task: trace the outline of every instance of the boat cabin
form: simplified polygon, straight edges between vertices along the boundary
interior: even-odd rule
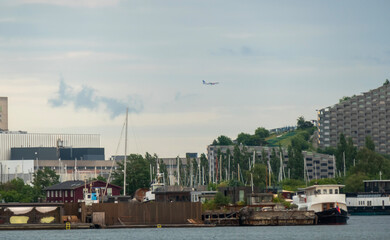
[[[345,185],[329,184],[327,185],[314,185],[300,190],[297,195],[293,197],[293,202],[297,205],[299,210],[314,210],[315,212],[319,212],[339,207],[341,209],[347,211],[346,203],[345,198],[345,194],[341,193],[340,190]]]

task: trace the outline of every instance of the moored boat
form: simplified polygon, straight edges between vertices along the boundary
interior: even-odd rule
[[[344,187],[344,185],[331,184],[327,185],[316,185],[305,188],[300,190],[293,198],[293,203],[297,205],[299,210],[314,210],[318,219],[317,222],[319,224],[346,224],[349,217],[348,217],[345,194],[340,193],[340,188]]]
[[[352,215],[390,215],[390,197],[388,194],[380,193],[361,193],[357,194],[350,194],[346,196],[348,212]]]

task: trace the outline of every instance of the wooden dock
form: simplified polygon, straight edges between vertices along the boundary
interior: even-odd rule
[[[67,228],[66,224],[0,224],[0,230],[66,230]],[[72,223],[69,230],[76,229],[88,229],[95,228],[95,225],[87,223]]]

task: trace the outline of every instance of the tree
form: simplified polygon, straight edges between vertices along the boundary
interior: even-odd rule
[[[243,143],[241,144],[248,145],[249,141],[250,143],[251,136],[250,134],[244,133],[243,132],[238,135],[236,140],[238,144]]]
[[[357,172],[347,177],[346,181],[345,182],[345,191],[348,192],[362,192],[364,191],[364,187],[363,180],[368,180],[369,178],[368,176],[363,173],[359,172]]]
[[[288,148],[288,154],[289,158],[287,166],[290,171],[290,178],[295,179],[303,179],[304,177],[304,157],[302,153],[302,147],[300,144],[292,142],[292,143]]]
[[[229,197],[225,196],[220,192],[217,192],[216,196],[215,194],[214,202],[218,207],[228,205],[230,201]]]
[[[37,170],[33,175],[34,179],[32,183],[38,194],[38,197],[44,198],[45,194],[44,189],[55,184],[59,184],[59,175],[57,175],[55,171],[47,167],[46,166],[43,170],[41,169]]]
[[[212,145],[218,145],[222,146],[233,145],[233,142],[229,137],[222,135],[218,137],[217,140],[214,140]]]
[[[357,163],[355,167],[351,168],[351,172],[352,174],[363,173],[368,177],[371,179],[379,179],[379,173],[381,172],[383,178],[388,179],[390,176],[390,160],[385,158],[381,155],[365,147],[360,150],[359,151],[356,157],[357,159]]]
[[[253,182],[254,186],[258,187],[261,189],[265,189],[266,182],[266,178],[267,170],[266,165],[262,164],[255,164],[255,165],[251,170],[246,172],[246,177],[248,180],[249,183],[251,179],[251,173],[253,177]]]
[[[372,151],[375,151],[375,145],[371,137],[372,136],[366,136],[365,141],[365,147]]]
[[[297,129],[300,130],[308,129],[313,128],[314,125],[309,121],[305,121],[304,117],[302,116],[300,116],[297,120]]]
[[[202,174],[201,178],[203,178],[204,175],[204,177],[205,183],[209,182],[208,177],[209,177],[208,172],[209,174],[209,163],[207,158],[205,154],[203,152],[200,157],[200,162]]]
[[[255,135],[260,137],[260,138],[264,139],[268,137],[269,137],[270,134],[268,130],[262,127],[260,127],[255,130]]]
[[[390,83],[388,79],[387,78],[384,84],[383,83],[384,86],[389,84]]]
[[[276,181],[279,173],[280,165],[280,159],[276,152],[275,148],[273,148],[272,151],[270,162],[271,167],[272,169],[273,177],[273,181]]]
[[[131,154],[127,157],[126,172],[126,184],[127,182],[126,191],[127,194],[131,194],[135,192],[139,188],[148,188],[150,185],[150,171],[149,164],[141,155],[137,154]],[[123,182],[124,178],[123,179],[124,162],[118,162],[118,167],[114,174],[114,179],[113,183],[119,186],[123,186]]]
[[[18,178],[11,180],[12,181],[0,185],[0,199],[4,200],[6,202],[36,202],[38,197],[36,192],[34,188],[30,186],[25,184],[23,180],[19,178]]]

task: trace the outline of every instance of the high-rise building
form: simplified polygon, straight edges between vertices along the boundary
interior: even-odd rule
[[[6,97],[0,97],[0,131],[8,131],[8,98]]]
[[[366,136],[370,136],[375,144],[375,148],[378,153],[390,154],[390,85],[386,82],[383,86],[365,93],[348,98],[343,99],[336,105],[322,109],[317,112],[318,116],[318,144],[320,148],[332,147],[336,147],[340,134],[344,134],[347,137],[351,137],[355,146],[361,147],[365,145],[365,140]]]

